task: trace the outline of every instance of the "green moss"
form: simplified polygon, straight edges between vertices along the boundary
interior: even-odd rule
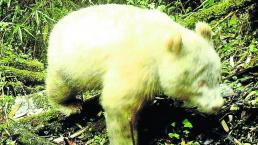
[[[193,27],[196,22],[199,21],[204,21],[208,22],[211,21],[211,20],[221,16],[222,15],[228,13],[229,11],[233,11],[235,9],[243,6],[251,2],[253,0],[225,0],[225,1],[211,7],[206,9],[201,10],[195,13],[194,13],[183,19],[180,19],[180,18],[176,21],[178,22],[184,25],[184,26]]]
[[[52,143],[46,139],[42,138],[28,130],[26,124],[18,122],[11,120],[6,124],[6,128],[5,130],[9,133],[16,137],[16,141],[21,144],[32,145],[54,145],[54,143]]]
[[[53,119],[57,119],[58,118],[60,120],[64,119],[64,116],[56,110],[54,109],[52,109],[48,111],[43,113],[39,114],[32,115],[24,118],[19,119],[18,122],[24,124],[22,123],[26,124],[30,124],[35,127],[36,126],[40,125],[45,126],[49,125],[49,124]]]
[[[36,108],[48,109],[50,105],[49,104],[47,96],[45,92],[46,91],[40,91],[42,92],[38,92],[34,94],[29,95],[29,98],[32,99],[33,103],[33,106],[34,104]]]
[[[29,94],[35,93],[41,91],[42,91],[46,88],[45,87],[44,85],[38,85],[34,86],[30,87],[32,86],[24,86],[24,90]]]
[[[43,130],[47,130],[49,132],[54,133],[58,133],[63,131],[63,125],[62,121],[65,120],[65,116],[61,114],[61,113],[54,109],[52,109],[46,112],[29,116],[28,117],[22,118],[16,121],[22,124],[27,124],[27,126],[31,128],[31,132],[36,133],[37,133]]]
[[[39,84],[44,82],[45,77],[46,73],[44,72],[36,72],[25,70],[18,69],[13,67],[7,66],[0,66],[0,71],[4,72],[5,76],[9,75],[10,77],[10,75],[17,78],[20,81],[24,83]]]
[[[21,58],[5,57],[0,59],[0,63],[1,65],[5,65],[12,66],[18,69],[23,69],[33,71],[43,71],[44,69],[44,64],[36,60],[26,60]]]
[[[7,116],[11,109],[11,108],[15,101],[13,97],[11,96],[5,95],[1,95],[0,100],[0,123],[1,125],[3,121],[4,122]]]

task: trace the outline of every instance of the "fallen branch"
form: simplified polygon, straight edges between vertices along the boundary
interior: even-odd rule
[[[0,71],[3,72],[4,72],[5,77],[16,77],[17,79],[25,84],[27,83],[34,84],[42,84],[44,82],[45,78],[45,73],[44,71],[40,72],[36,72],[27,70],[23,70],[8,66],[0,66]]]

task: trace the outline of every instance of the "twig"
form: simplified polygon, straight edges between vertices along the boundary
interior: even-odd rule
[[[193,10],[194,11],[195,11],[202,7],[208,0],[205,0],[203,3]]]
[[[223,79],[223,80],[232,79],[232,77],[237,76],[235,77],[240,76],[241,76],[247,73],[254,72],[256,72],[257,74],[258,70],[258,65],[256,66],[250,67],[246,69],[241,70],[232,74],[227,76],[224,78]]]
[[[184,13],[185,14],[186,13],[185,9],[181,0],[180,1],[180,5],[182,9],[182,10]]]
[[[74,138],[80,135],[84,132],[90,127],[87,126],[79,130],[67,138]],[[57,143],[58,144],[59,144],[65,141],[64,139],[66,138],[62,136],[60,137],[59,137],[53,140],[53,142]]]
[[[212,28],[213,30],[215,28],[221,23],[225,20],[227,19],[235,13],[236,12],[232,12],[232,10],[230,13],[221,20],[216,23]]]
[[[80,130],[79,130],[70,136],[69,138],[74,138],[80,135],[84,132],[90,127],[87,126],[85,127]]]

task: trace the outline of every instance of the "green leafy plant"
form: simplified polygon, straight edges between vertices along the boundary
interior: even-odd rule
[[[258,42],[254,40],[252,40],[251,44],[249,46],[250,53],[251,52],[258,54],[258,50],[257,45],[258,47]]]
[[[173,138],[178,139],[180,138],[180,135],[177,133],[169,133],[168,136],[173,139]]]
[[[172,141],[173,142],[174,142],[182,140],[188,139],[189,135],[191,132],[191,130],[193,127],[192,123],[187,119],[185,119],[181,122],[182,123],[178,125],[176,122],[173,122],[171,123],[172,131],[171,130],[168,134],[168,136]]]

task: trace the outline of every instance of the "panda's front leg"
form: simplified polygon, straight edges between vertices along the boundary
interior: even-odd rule
[[[124,76],[124,72],[121,70],[114,70],[107,73],[104,79],[103,90],[101,98],[101,103],[103,107],[106,114],[106,122],[110,143],[112,145],[136,145],[138,141],[137,140],[137,134],[138,136],[137,130],[135,124],[137,113],[139,109],[145,100],[143,96],[142,90],[144,90],[144,84],[141,79],[142,78],[139,74],[129,74],[132,76],[128,77]]]

